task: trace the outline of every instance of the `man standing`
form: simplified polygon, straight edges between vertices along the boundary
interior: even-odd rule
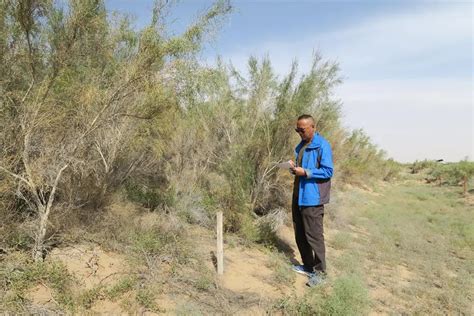
[[[292,205],[292,213],[296,242],[304,265],[293,265],[293,271],[309,276],[308,286],[315,286],[323,282],[326,272],[325,249],[323,224],[324,210],[324,204],[329,202],[331,179],[333,172],[333,165],[331,147],[327,140],[315,132],[315,126],[314,119],[309,115],[301,115],[298,119],[295,131],[300,135],[301,141],[295,149],[296,162],[290,161],[292,166],[290,170],[295,176]]]

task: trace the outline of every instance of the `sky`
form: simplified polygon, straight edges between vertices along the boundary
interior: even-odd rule
[[[465,158],[474,159],[474,106],[473,57],[474,5],[472,1],[413,1],[355,0],[351,1],[269,0],[233,0],[234,11],[221,23],[219,31],[205,47],[200,57],[204,63],[213,63],[219,55],[227,62],[231,62],[238,69],[245,70],[248,58],[252,55],[260,58],[268,55],[277,74],[283,76],[288,73],[292,62],[297,59],[301,73],[308,71],[315,51],[319,52],[324,59],[339,63],[343,83],[336,88],[334,97],[340,99],[343,105],[343,125],[349,129],[362,128],[378,146],[387,152],[387,156],[401,162],[409,162],[425,159],[443,159],[447,161],[458,161]],[[171,32],[179,34],[213,3],[209,0],[181,0],[176,3],[168,16]],[[139,29],[150,22],[153,0],[106,0],[107,9],[130,13],[136,17],[135,27]]]

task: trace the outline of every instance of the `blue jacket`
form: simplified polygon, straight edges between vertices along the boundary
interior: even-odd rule
[[[302,159],[301,167],[305,169],[306,173],[306,177],[302,176],[299,180],[299,187],[298,206],[313,206],[325,204],[329,202],[331,182],[331,178],[333,175],[333,165],[331,148],[329,142],[317,133],[316,132],[311,142],[305,149]],[[302,141],[295,149],[296,162],[299,153],[304,144]]]

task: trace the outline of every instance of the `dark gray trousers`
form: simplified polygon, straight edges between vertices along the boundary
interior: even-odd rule
[[[305,268],[316,270],[314,271],[326,272],[325,250],[324,233],[323,223],[324,213],[324,205],[303,207],[299,207],[297,201],[293,200],[292,207],[292,215],[296,242]]]

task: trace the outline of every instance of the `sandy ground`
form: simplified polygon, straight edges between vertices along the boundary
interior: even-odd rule
[[[265,302],[293,295],[300,296],[304,295],[308,289],[305,284],[307,280],[306,276],[297,274],[292,286],[277,284],[271,279],[274,272],[271,266],[270,256],[257,248],[248,248],[241,246],[232,246],[227,243],[224,247],[224,275],[216,277],[219,288],[247,297],[253,297],[255,303],[236,311],[236,315],[262,315],[266,313]],[[66,266],[68,271],[79,281],[79,286],[81,290],[91,289],[100,285],[109,286],[121,278],[127,271],[128,264],[122,255],[102,250],[99,246],[93,244],[54,249],[49,255],[51,259],[62,261]],[[389,314],[392,307],[398,304],[396,295],[388,289],[387,284],[374,280],[368,282],[370,299],[378,305],[373,307],[371,315]],[[406,266],[399,265],[392,267],[380,265],[374,273],[391,284],[396,284],[400,288],[407,286],[415,276]],[[128,313],[123,308],[122,302],[128,300],[133,301],[132,293],[125,293],[118,301],[111,301],[105,298],[98,299],[91,307],[90,312],[103,315],[114,315]],[[206,263],[210,269],[214,269],[213,254],[215,250],[215,239],[208,230],[197,228],[195,243],[199,245],[199,250],[203,256],[210,258]],[[57,306],[52,295],[52,291],[44,284],[39,284],[30,290],[27,297],[37,308],[47,308]],[[283,226],[278,232],[278,236],[281,242],[281,248],[290,258],[288,264],[298,262],[299,256],[291,227]],[[171,296],[161,294],[156,297],[156,305],[160,307],[162,314],[174,314],[178,305],[189,300],[185,295]],[[369,236],[368,232],[355,228],[349,232],[353,238],[365,238]],[[334,249],[327,244],[327,257],[339,257],[343,251]],[[327,240],[337,233],[337,229],[326,229],[326,236]],[[152,315],[155,314],[137,307],[137,314]],[[328,267],[328,273],[337,275],[339,271],[332,271],[333,267]]]
[[[257,249],[240,246],[232,247],[225,244],[224,275],[218,277],[219,287],[232,292],[254,297],[256,301],[262,301],[262,308],[258,304],[254,304],[247,309],[239,310],[237,315],[260,315],[265,314],[263,303],[273,299],[277,299],[293,293],[297,295],[305,293],[307,277],[297,274],[293,287],[281,286],[272,281],[273,270],[269,263],[269,255]],[[125,259],[122,255],[102,250],[99,246],[90,244],[54,249],[48,256],[53,260],[59,260],[64,263],[67,269],[79,283],[81,290],[91,289],[100,285],[111,285],[127,272],[127,264]],[[45,284],[40,284],[29,290],[28,297],[35,306],[52,307],[56,306],[51,290]],[[100,299],[93,304],[90,310],[93,313],[114,315],[125,313],[121,306],[120,300],[112,301],[105,299]],[[201,245],[200,251],[207,252],[209,259],[207,263],[210,267],[214,268],[211,255],[215,248],[215,239],[203,230],[199,240],[195,240]],[[167,314],[172,314],[177,304],[177,298],[160,295],[155,302]],[[284,226],[279,232],[279,236],[289,249],[296,250],[292,229]],[[150,315],[154,313],[142,311],[137,311],[141,314]]]

